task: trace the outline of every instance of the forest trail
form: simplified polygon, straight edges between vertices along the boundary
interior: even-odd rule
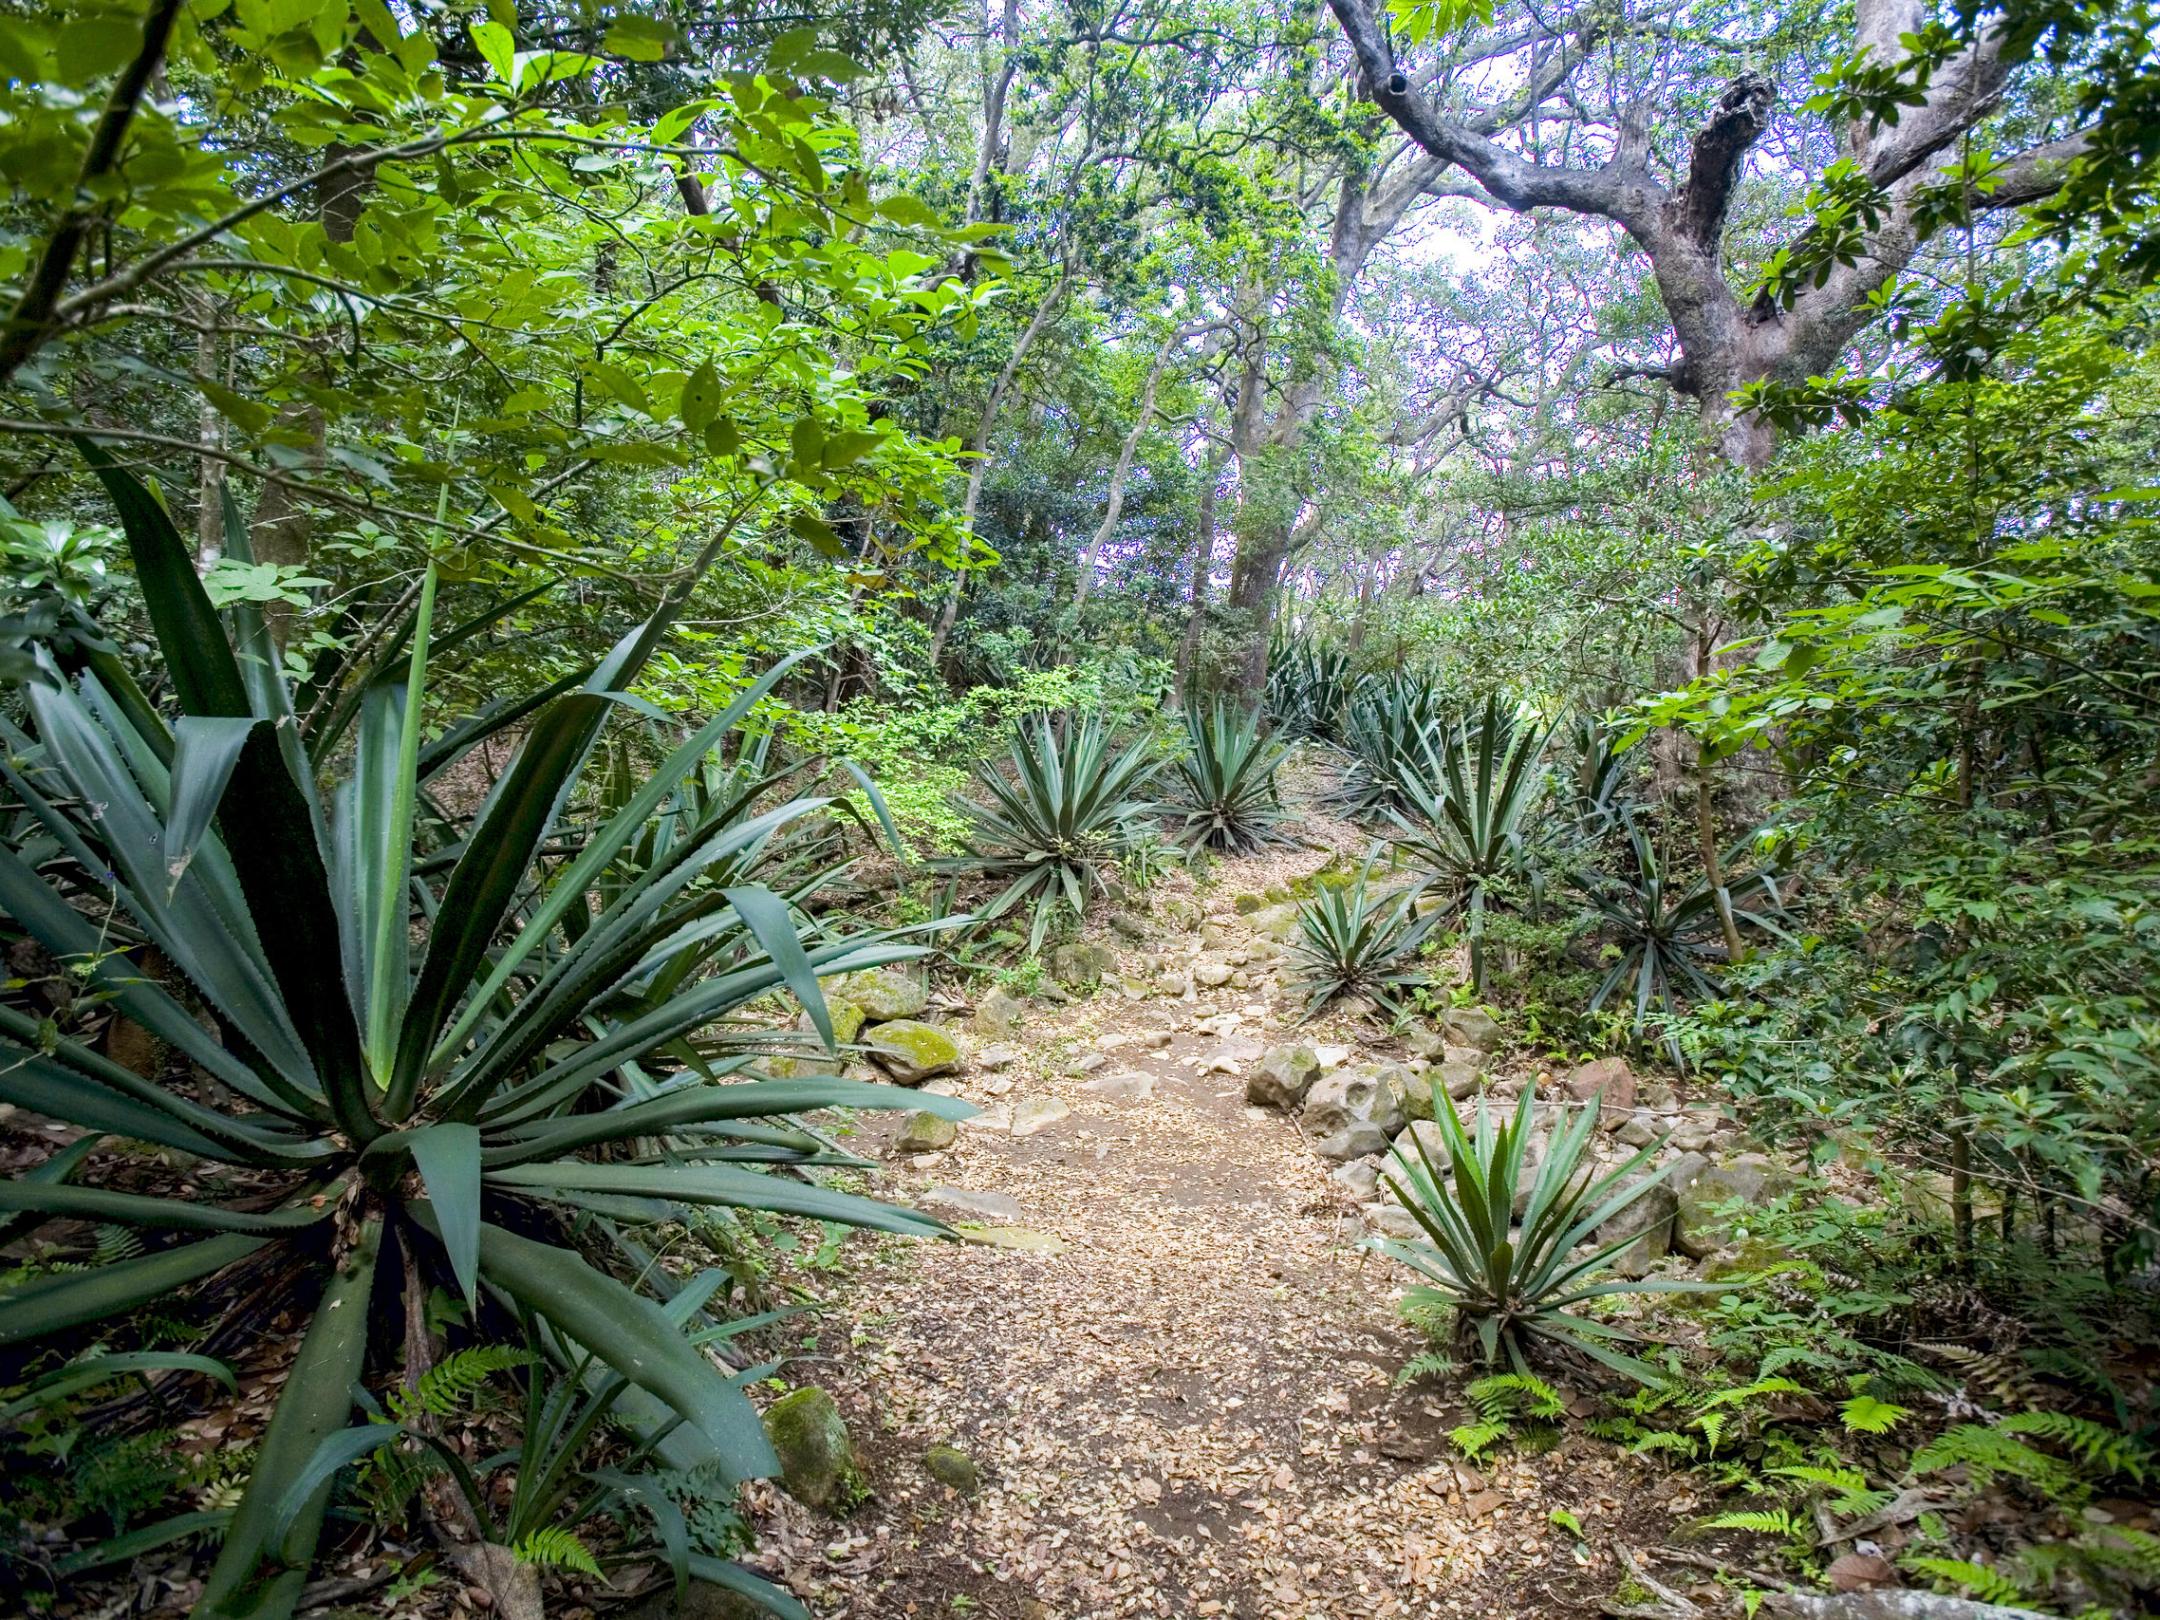
[[[1423,1615],[1554,1616],[1594,1613],[1619,1579],[1611,1544],[1628,1519],[1653,1518],[1634,1545],[1657,1542],[1692,1501],[1651,1501],[1669,1482],[1578,1435],[1544,1456],[1513,1455],[1482,1471],[1462,1463],[1446,1434],[1467,1412],[1431,1384],[1396,1389],[1396,1372],[1421,1346],[1394,1313],[1402,1268],[1362,1247],[1363,1220],[1286,1117],[1246,1106],[1243,1073],[1295,1023],[1297,1004],[1258,966],[1251,987],[1198,988],[1192,999],[1130,998],[1113,984],[1064,1008],[1032,1006],[1011,1068],[969,1071],[953,1088],[986,1108],[943,1154],[889,1160],[880,1191],[930,1206],[984,1240],[957,1247],[898,1246],[841,1288],[825,1332],[830,1364],[795,1363],[791,1377],[831,1383],[863,1456],[873,1498],[836,1526],[768,1492],[760,1542],[821,1616],[978,1615],[1003,1620],[1075,1620],[1132,1615],[1274,1620]],[[1256,942],[1229,897],[1283,879],[1279,857],[1224,863],[1207,904],[1211,957],[1237,960]],[[969,1500],[929,1476],[923,1455],[939,1444],[962,1448],[981,1471],[981,1492]],[[1551,1521],[1557,1507],[1581,1521],[1587,1545]],[[1165,943],[1125,943],[1126,966]]]

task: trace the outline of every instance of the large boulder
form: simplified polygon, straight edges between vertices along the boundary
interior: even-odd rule
[[[1576,1102],[1598,1101],[1606,1123],[1615,1123],[1633,1112],[1637,1102],[1638,1082],[1625,1061],[1616,1057],[1608,1057],[1580,1065],[1569,1073],[1562,1083],[1565,1093]]]
[[[1091,987],[1100,983],[1117,968],[1116,952],[1108,946],[1097,942],[1077,941],[1058,945],[1051,952],[1049,964],[1050,977],[1068,988]]]
[[[1017,1035],[1025,1023],[1026,1015],[1025,1003],[1002,988],[992,988],[976,1002],[971,1021],[972,1027],[976,1033],[994,1041],[1008,1040]]]
[[[780,1399],[764,1415],[765,1430],[781,1465],[781,1482],[789,1494],[813,1509],[842,1512],[861,1496],[862,1485],[848,1430],[831,1396],[815,1386],[805,1386]]]
[[[1392,1094],[1405,1118],[1412,1121],[1430,1121],[1436,1116],[1431,1074],[1419,1075],[1401,1063],[1383,1062],[1374,1066],[1376,1072]]]
[[[1617,1276],[1639,1280],[1671,1251],[1678,1204],[1669,1176],[1598,1227],[1589,1243],[1600,1249],[1631,1236],[1634,1240],[1611,1260],[1611,1269]],[[1651,1172],[1643,1171],[1628,1177],[1621,1188],[1645,1180]]]
[[[1316,1153],[1325,1158],[1342,1161],[1387,1151],[1391,1138],[1406,1123],[1402,1108],[1376,1066],[1362,1066],[1322,1077],[1307,1093],[1302,1125]]]
[[[944,1028],[910,1019],[897,1019],[872,1026],[864,1037],[864,1043],[874,1061],[900,1085],[914,1085],[957,1068],[963,1055],[958,1040]]]
[[[1289,1111],[1299,1106],[1321,1074],[1321,1062],[1311,1045],[1279,1045],[1265,1052],[1246,1078],[1245,1095],[1249,1104]]]
[[[1496,1020],[1481,1007],[1451,1009],[1442,1020],[1442,1035],[1446,1045],[1471,1047],[1482,1053],[1490,1053],[1500,1045],[1501,1029]]]
[[[1743,1237],[1745,1211],[1763,1206],[1791,1191],[1796,1184],[1792,1174],[1775,1160],[1759,1152],[1728,1155],[1715,1162],[1698,1154],[1688,1154],[1669,1179],[1677,1201],[1676,1247],[1690,1258],[1706,1258]],[[1737,1205],[1742,1218],[1734,1219],[1717,1213],[1721,1207]]]
[[[1435,1066],[1426,1077],[1450,1098],[1459,1103],[1469,1098],[1479,1090],[1484,1079],[1482,1067],[1478,1062],[1450,1059]]]
[[[843,975],[832,981],[830,995],[855,1004],[870,1022],[915,1018],[928,1006],[929,988],[927,971],[910,965],[894,964]]]

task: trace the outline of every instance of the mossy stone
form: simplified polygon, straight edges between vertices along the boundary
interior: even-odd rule
[[[838,976],[832,983],[832,994],[859,1007],[866,1021],[877,1022],[915,1017],[927,1007],[929,994],[927,972],[899,965],[891,965]]]
[[[958,1129],[954,1122],[927,1111],[919,1111],[910,1115],[896,1145],[896,1151],[905,1154],[916,1154],[940,1151],[957,1141]]]
[[[1249,915],[1262,909],[1266,902],[1260,895],[1247,893],[1236,896],[1234,900],[1235,909],[1239,915]]]
[[[781,1482],[789,1494],[810,1507],[826,1511],[842,1511],[859,1498],[862,1490],[856,1459],[844,1420],[830,1394],[814,1386],[804,1386],[783,1397],[764,1413],[764,1428],[781,1465]]]
[[[934,1025],[907,1019],[898,1019],[874,1025],[863,1039],[873,1059],[900,1084],[912,1085],[957,1068],[962,1053],[957,1039],[949,1032]]]
[[[974,1497],[980,1489],[980,1472],[972,1458],[962,1450],[948,1445],[936,1445],[927,1450],[924,1459],[925,1469],[937,1480],[965,1497]]]

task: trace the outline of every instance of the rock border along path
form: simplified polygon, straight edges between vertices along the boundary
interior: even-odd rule
[[[1612,1545],[1660,1541],[1694,1504],[1664,1475],[1578,1436],[1547,1453],[1468,1467],[1445,1437],[1466,1415],[1453,1385],[1395,1386],[1398,1369],[1422,1347],[1396,1318],[1402,1269],[1361,1247],[1364,1223],[1289,1119],[1244,1104],[1244,1070],[1296,1020],[1296,1002],[1256,966],[1253,987],[1198,988],[1192,999],[1132,999],[1113,987],[1063,1008],[1031,1007],[1010,1068],[967,1074],[951,1088],[987,1107],[947,1151],[893,1161],[877,1190],[936,1209],[981,1239],[963,1246],[888,1246],[880,1262],[842,1283],[824,1328],[833,1363],[796,1365],[790,1376],[831,1386],[852,1426],[874,1496],[846,1519],[820,1519],[767,1489],[755,1499],[770,1560],[821,1616],[971,1615],[1004,1620],[1078,1620],[1131,1615],[1287,1620],[1426,1615],[1593,1615],[1620,1577]],[[1317,866],[1317,854],[1224,862],[1211,886],[1209,956],[1234,958],[1257,941],[1228,898]],[[923,1456],[948,1444],[968,1453],[983,1481],[972,1499],[930,1477]],[[1558,1507],[1583,1524],[1583,1542],[1550,1520]]]

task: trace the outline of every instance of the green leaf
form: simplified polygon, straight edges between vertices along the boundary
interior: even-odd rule
[[[181,717],[174,728],[176,742],[170,777],[170,807],[165,832],[166,898],[171,901],[224,795],[249,734],[258,722],[252,718],[189,715]]]
[[[133,1560],[143,1553],[153,1551],[191,1536],[223,1533],[234,1517],[232,1509],[216,1509],[182,1514],[135,1529],[57,1559],[53,1567],[58,1574],[68,1576]]]
[[[680,399],[679,413],[684,425],[694,432],[702,433],[716,420],[725,392],[713,362],[707,360],[696,369],[684,383]]]
[[[370,1303],[381,1240],[381,1221],[366,1220],[323,1293],[258,1448],[249,1482],[190,1620],[262,1620],[290,1613],[311,1565],[329,1494],[327,1481],[306,1497],[298,1514],[287,1513],[287,1503],[325,1436],[342,1429],[351,1409],[351,1390],[363,1371]],[[272,1533],[281,1520],[287,1527],[282,1535]]]
[[[84,1390],[152,1371],[191,1371],[213,1378],[235,1392],[238,1386],[229,1366],[211,1357],[181,1352],[140,1351],[90,1355],[79,1358],[31,1383],[21,1398],[0,1407],[0,1423],[8,1423],[37,1408]]]
[[[673,29],[660,20],[634,15],[622,15],[612,21],[604,38],[603,49],[609,54],[637,62],[650,63],[662,61],[667,55],[676,37]]]
[[[477,1303],[478,1244],[481,1209],[481,1137],[475,1125],[440,1121],[412,1132],[405,1138],[432,1205],[453,1271],[468,1301]]]
[[[655,1165],[595,1164],[568,1160],[489,1171],[487,1178],[492,1185],[546,1197],[582,1192],[771,1211],[907,1235],[935,1236],[947,1231],[940,1221],[918,1212],[785,1177],[724,1165],[671,1164]]]
[[[832,1023],[817,977],[797,933],[793,912],[782,900],[760,885],[724,889],[724,895],[765,951],[831,1051],[836,1044]]]
[[[226,1235],[171,1248],[152,1255],[83,1272],[54,1275],[32,1280],[0,1299],[0,1346],[19,1343],[119,1315],[221,1270],[263,1247],[264,1238]]]
[[[769,1476],[779,1466],[748,1398],[693,1346],[657,1305],[589,1266],[572,1251],[532,1241],[483,1222],[480,1234],[481,1274],[523,1308],[533,1311],[631,1381],[660,1399],[713,1443],[731,1480]],[[432,1212],[421,1204],[411,1208],[424,1225],[433,1222]]]
[[[516,895],[608,708],[604,696],[587,692],[559,698],[532,727],[511,770],[482,811],[446,887],[423,965],[404,1019],[389,1109],[392,1118],[402,1118],[417,1090],[437,1036],[484,961],[494,934]]]
[[[506,84],[513,81],[516,55],[514,40],[511,30],[499,23],[490,21],[476,24],[470,28],[471,38],[496,79]]]
[[[177,1231],[210,1231],[267,1235],[304,1229],[332,1213],[328,1202],[322,1208],[301,1205],[263,1213],[229,1210],[214,1204],[122,1192],[104,1188],[36,1184],[26,1180],[0,1181],[0,1210],[50,1213],[91,1221],[116,1223]]]

